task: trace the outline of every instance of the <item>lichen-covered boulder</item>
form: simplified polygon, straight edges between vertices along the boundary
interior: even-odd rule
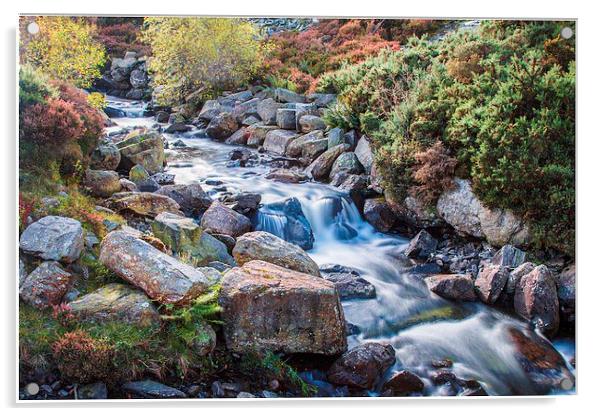
[[[218,140],[225,140],[237,131],[239,127],[238,121],[236,119],[231,113],[227,112],[222,112],[212,119],[206,129],[206,133],[208,137]]]
[[[104,265],[126,281],[142,289],[151,299],[164,304],[187,304],[205,291],[208,286],[208,280],[206,276],[196,269],[166,254],[144,241],[125,231],[113,231],[106,236],[101,243],[99,260]]]
[[[369,342],[360,345],[343,354],[340,358],[335,361],[328,371],[327,376],[329,382],[340,385],[346,385],[353,388],[362,389],[373,389],[384,374],[395,362],[395,350],[391,345],[374,342]]]
[[[438,274],[426,278],[425,281],[429,290],[446,299],[462,301],[472,301],[476,300],[476,295],[474,289],[474,284],[470,274]]]
[[[299,129],[301,132],[306,133],[316,130],[325,130],[326,126],[325,122],[319,116],[308,114],[299,117]]]
[[[194,183],[190,184],[182,184],[166,185],[154,193],[166,196],[172,199],[178,203],[182,211],[187,215],[195,217],[199,217],[202,213],[208,209],[212,202],[211,198],[203,189],[199,183]]]
[[[136,164],[141,164],[151,175],[162,170],[165,158],[164,151],[163,136],[155,130],[136,130],[131,133],[122,141],[115,144],[119,149],[121,154],[121,158],[119,166],[122,170],[128,170]]]
[[[256,231],[247,233],[237,238],[235,246],[232,253],[237,263],[241,265],[253,260],[262,260],[288,269],[297,271],[315,276],[320,276],[320,271],[318,266],[299,246],[290,243],[270,233],[262,231]]]
[[[46,216],[28,226],[20,237],[19,246],[23,251],[46,260],[53,260],[70,263],[78,259],[84,247],[84,232],[81,223],[75,219],[57,216]]]
[[[364,168],[366,172],[370,172],[372,167],[373,161],[373,156],[370,144],[369,138],[366,136],[362,136],[358,142],[355,149],[355,153],[358,159]]]
[[[323,279],[310,275],[286,269],[279,266],[261,261],[251,261],[226,273],[223,279],[219,302],[223,309],[224,331],[227,348],[233,351],[240,352],[251,350],[268,350],[289,353],[314,353],[331,355],[343,353],[347,349],[345,319],[338,295],[333,284]]]
[[[251,147],[257,147],[262,146],[268,133],[279,128],[274,125],[264,125],[260,123],[249,126],[247,129],[248,137],[247,141],[247,145]]]
[[[231,265],[235,265],[234,259],[229,254],[226,245],[211,235],[203,231],[201,227],[190,218],[180,216],[172,213],[164,212],[157,216],[151,225],[154,235],[169,247],[176,253],[186,253],[192,256],[198,266],[203,266],[213,261],[217,261]]]
[[[296,114],[295,109],[287,108],[279,108],[276,113],[276,123],[279,128],[287,130],[292,130],[296,129]]]
[[[341,144],[327,150],[319,156],[306,168],[305,173],[310,177],[316,180],[328,178],[332,167],[337,158],[342,154],[348,150],[349,146],[345,144]]]
[[[290,169],[279,168],[271,171],[266,175],[266,179],[272,179],[280,182],[291,183],[299,183],[308,180],[308,176],[303,172]]]
[[[333,164],[330,174],[331,181],[337,174],[343,173],[351,175],[354,174],[361,174],[365,171],[363,167],[357,158],[354,152],[345,152],[338,157]]]
[[[278,129],[270,131],[266,134],[263,144],[264,149],[269,152],[279,155],[285,155],[287,148],[291,142],[299,136],[295,131]]]
[[[306,98],[302,95],[286,89],[282,88],[276,88],[274,91],[274,96],[277,101],[284,103],[306,103]]]
[[[514,308],[516,313],[525,319],[532,321],[543,330],[546,335],[551,336],[557,332],[559,325],[559,303],[557,294],[556,283],[552,274],[548,268],[544,265],[540,265],[524,276],[516,284],[514,298]]]
[[[328,139],[324,139],[323,132],[316,130],[300,136],[295,139],[291,142],[287,148],[286,155],[288,157],[298,158],[302,156],[305,147],[312,143],[322,143],[322,141]],[[308,151],[305,152],[308,154]]]
[[[102,170],[115,170],[118,166],[120,162],[121,158],[121,154],[118,147],[111,143],[102,144],[95,148],[91,155],[91,159],[90,164],[91,169]]]
[[[85,174],[84,185],[89,190],[92,195],[105,198],[110,196],[115,193],[120,192],[121,186],[119,175],[115,171],[99,170],[92,170],[88,169]]]
[[[103,323],[111,321],[118,321],[142,327],[160,324],[160,315],[148,297],[142,292],[124,284],[113,283],[102,287],[90,293],[84,295],[69,303],[70,312],[80,321]]]
[[[454,188],[443,192],[437,203],[437,210],[440,216],[457,231],[461,234],[479,238],[485,238],[491,244],[495,246],[502,246],[506,244],[523,245],[527,244],[530,239],[528,228],[525,223],[508,210],[494,209],[492,210],[484,206],[473,192],[469,180],[456,179]]]
[[[261,118],[263,122],[267,125],[276,125],[277,110],[285,106],[284,104],[276,102],[273,98],[267,98],[258,103],[257,108],[257,112]]]
[[[525,252],[511,245],[506,245],[499,249],[495,254],[491,261],[492,264],[507,267],[513,269],[517,267],[522,264],[525,260],[526,254]]]
[[[113,196],[104,202],[109,208],[117,212],[129,212],[143,216],[154,217],[163,212],[168,212],[176,214],[182,214],[178,203],[172,199],[166,196],[160,194],[147,192],[122,192],[111,195]]]
[[[61,268],[60,264],[54,261],[48,261],[42,263],[26,277],[19,290],[20,298],[36,308],[41,309],[60,304],[71,285],[72,275]]]
[[[208,209],[204,213],[201,220],[201,227],[206,231],[213,234],[225,234],[233,237],[237,237],[247,232],[251,229],[251,223],[249,219],[243,215],[238,213],[225,205],[218,201],[214,201]]]

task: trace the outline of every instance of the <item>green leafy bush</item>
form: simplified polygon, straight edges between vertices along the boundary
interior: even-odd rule
[[[561,28],[573,24],[566,22],[483,22],[478,31],[455,33],[438,42],[428,42],[424,39],[411,39],[403,51],[386,51],[357,65],[345,65],[339,70],[323,76],[318,85],[318,90],[339,93],[339,104],[326,111],[325,119],[329,125],[359,128],[373,138],[376,163],[383,175],[383,184],[388,193],[400,201],[410,192],[432,204],[454,175],[471,179],[477,196],[488,206],[510,209],[530,222],[536,247],[551,247],[572,255],[575,227],[575,46],[574,39],[562,39],[559,35]]]

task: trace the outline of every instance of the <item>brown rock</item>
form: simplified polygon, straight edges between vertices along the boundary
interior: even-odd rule
[[[294,353],[340,354],[347,349],[344,314],[336,290],[333,284],[321,278],[290,270],[262,261],[251,261],[240,267],[232,269],[225,274],[220,295],[220,303],[223,308],[224,332],[227,347],[231,350],[239,352],[250,350],[267,350]]]
[[[19,291],[21,299],[40,310],[51,306],[60,304],[64,296],[67,292],[70,286],[71,280],[71,274],[63,270],[58,262],[52,261],[48,261],[41,264],[30,274],[26,278],[21,286]]]
[[[341,144],[327,150],[315,159],[306,169],[305,173],[309,176],[316,180],[324,179],[328,177],[334,163],[339,156],[349,149],[349,145],[345,144]]]
[[[291,183],[300,183],[309,179],[305,173],[289,169],[280,168],[282,169],[276,169],[269,172],[266,176],[267,179],[272,179],[280,182]]]
[[[406,370],[395,373],[383,386],[383,390],[391,390],[394,395],[399,396],[404,396],[409,394],[422,392],[424,388],[424,384],[418,376],[411,372]]]
[[[201,227],[206,231],[213,234],[225,234],[233,237],[237,237],[251,230],[251,223],[249,219],[243,215],[236,212],[218,201],[214,201],[211,205],[205,212],[201,220]]]
[[[144,290],[150,298],[164,304],[187,304],[205,291],[208,285],[208,280],[206,276],[191,266],[181,262],[157,249],[133,235],[124,231],[113,231],[106,236],[101,243],[99,260],[104,265],[126,281]]]
[[[543,330],[549,336],[554,335],[558,329],[559,323],[559,303],[557,295],[556,284],[553,275],[545,265],[540,265],[521,279],[516,285],[514,299],[514,306],[516,313],[525,319],[530,320],[534,320]]]
[[[481,270],[474,284],[476,293],[483,302],[489,304],[494,304],[497,300],[505,286],[508,279],[509,273],[506,267],[497,265],[499,266],[488,266]]]
[[[318,266],[299,246],[290,243],[270,233],[262,231],[256,231],[244,234],[238,238],[232,253],[237,263],[241,265],[253,260],[262,260],[289,269],[320,277],[320,271]]]
[[[364,216],[369,223],[380,232],[388,232],[395,226],[397,219],[395,215],[387,203],[384,198],[375,198],[371,199],[366,199],[364,206]]]
[[[386,345],[375,342],[369,342],[360,345],[342,355],[330,368],[327,374],[328,380],[332,383],[340,385],[346,385],[354,388],[365,389],[373,389],[386,370],[395,363],[395,351],[391,345]]]
[[[470,274],[441,274],[431,276],[425,279],[428,288],[435,293],[444,298],[452,300],[467,301],[471,301],[476,300],[476,296],[472,279]]]
[[[105,201],[107,207],[117,212],[128,211],[143,216],[154,217],[160,213],[167,212],[183,215],[180,210],[179,204],[171,198],[160,194],[147,192],[121,192],[115,194],[110,198]]]

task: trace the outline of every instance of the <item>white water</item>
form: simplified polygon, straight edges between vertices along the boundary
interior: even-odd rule
[[[226,190],[234,193],[242,191],[261,193],[263,203],[277,202],[289,197],[297,197],[314,233],[315,243],[309,254],[318,264],[335,263],[356,268],[376,287],[376,299],[343,301],[346,320],[360,327],[360,334],[348,338],[350,347],[369,340],[386,342],[395,346],[397,361],[392,371],[406,368],[420,375],[428,384],[428,375],[435,371],[430,365],[432,359],[450,358],[454,363],[452,370],[459,378],[479,380],[490,395],[531,394],[535,391],[516,358],[507,334],[509,328],[517,328],[532,337],[536,336],[523,322],[477,302],[462,304],[447,301],[430,292],[421,280],[400,272],[405,262],[400,256],[409,240],[400,237],[379,233],[363,219],[353,203],[337,189],[320,183],[287,184],[268,180],[264,176],[270,169],[263,165],[248,168],[228,167],[229,153],[234,147],[212,141],[206,138],[190,138],[193,134],[189,133],[182,135],[165,135],[170,144],[181,138],[188,146],[198,150],[198,154],[182,163],[169,163],[165,171],[175,174],[175,183],[189,183],[211,179],[222,183],[215,185],[204,184],[203,188],[215,199]],[[116,99],[115,106],[124,106],[133,118],[112,119],[119,125],[109,130],[116,130],[125,126],[149,126],[155,123],[152,118],[141,118],[140,106]],[[279,234],[284,226],[282,218],[270,213],[258,216],[262,228]],[[574,348],[570,342],[563,341],[560,353],[574,354]],[[434,386],[428,385],[429,394],[436,394],[440,391]]]

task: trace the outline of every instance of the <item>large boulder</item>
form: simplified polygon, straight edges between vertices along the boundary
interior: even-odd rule
[[[243,215],[238,213],[225,205],[218,201],[214,201],[208,209],[204,213],[201,220],[201,227],[206,231],[213,234],[225,234],[233,237],[237,237],[251,230],[251,223],[249,219]]]
[[[514,293],[516,285],[521,279],[535,269],[536,265],[530,262],[525,262],[517,267],[513,270],[509,274],[505,289],[505,293],[512,295]]]
[[[438,274],[426,278],[425,281],[429,290],[446,299],[462,301],[472,301],[476,300],[476,295],[474,289],[474,284],[470,274]]]
[[[302,156],[304,148],[310,143],[315,142],[319,142],[325,139],[321,131],[313,131],[306,134],[300,136],[295,139],[291,142],[287,148],[286,155],[288,157],[298,158]]]
[[[113,196],[105,201],[107,207],[117,212],[128,212],[143,216],[154,217],[163,212],[170,212],[176,214],[181,214],[180,207],[178,203],[167,196],[155,193],[145,192],[121,192],[111,195]]]
[[[269,231],[288,242],[298,246],[305,250],[309,250],[313,247],[314,239],[313,231],[309,222],[303,213],[300,202],[297,198],[293,197],[283,201],[265,204],[257,214],[256,219],[257,224],[255,228],[258,230],[265,230],[264,225],[264,221],[273,222],[268,220],[276,220],[275,222],[279,224],[279,230],[274,230],[272,226]]]
[[[370,144],[369,138],[366,136],[362,136],[358,142],[355,149],[355,153],[358,159],[364,168],[366,172],[370,172],[372,167],[373,161],[373,156]]]
[[[231,265],[235,265],[234,259],[229,254],[226,245],[214,237],[204,231],[190,218],[180,216],[172,213],[165,212],[158,215],[151,225],[154,235],[162,241],[176,253],[187,253],[193,258],[198,266],[203,266],[213,261],[217,261]]]
[[[223,106],[216,100],[207,100],[203,105],[201,110],[198,115],[198,119],[206,121],[210,121],[217,116],[227,110],[227,107]]]
[[[334,163],[339,156],[348,150],[348,145],[342,144],[329,149],[316,158],[306,169],[305,173],[312,178],[316,180],[320,180],[328,177]]]
[[[573,264],[562,271],[559,275],[556,282],[560,309],[560,317],[563,322],[574,325],[575,323],[575,299],[576,291],[575,284],[576,272],[575,265]]]
[[[113,321],[118,321],[142,327],[160,324],[160,316],[157,310],[153,305],[150,299],[142,292],[124,284],[112,283],[80,297],[68,304],[70,311],[78,320],[83,321],[102,323]]]
[[[335,384],[347,386],[358,389],[374,389],[381,378],[385,373],[395,362],[395,350],[391,345],[374,342],[369,342],[360,345],[343,354],[340,358],[335,361],[328,371],[327,375],[328,381]]]
[[[131,73],[129,79],[130,83],[134,89],[142,89],[146,87],[148,83],[148,78],[145,70],[139,69],[134,69]]]
[[[359,271],[349,267],[332,264],[327,264],[320,267],[320,272],[322,277],[334,283],[342,300],[351,299],[366,299],[376,297],[376,291],[374,286],[369,282],[361,277]]]
[[[303,172],[290,169],[278,168],[280,169],[275,169],[269,172],[266,176],[267,179],[272,179],[280,182],[291,183],[299,183],[308,180],[307,175]]]
[[[53,260],[70,263],[75,261],[79,258],[84,246],[84,231],[80,222],[75,219],[57,216],[46,216],[28,226],[22,234],[19,241],[19,247],[24,252],[41,258],[47,260]]]
[[[232,114],[227,112],[223,112],[214,117],[209,124],[206,129],[206,133],[208,137],[218,140],[224,140],[228,138],[238,130],[239,126],[238,122]]]
[[[345,320],[342,307],[334,285],[326,280],[261,261],[251,261],[226,273],[223,279],[219,302],[223,309],[224,332],[227,348],[233,351],[240,352],[251,350],[267,350],[288,353],[314,353],[331,355],[343,353],[347,348]]]
[[[296,130],[296,113],[295,109],[285,108],[279,108],[276,113],[276,122],[277,126],[281,129],[290,130]]]
[[[244,119],[250,116],[257,116],[258,105],[262,99],[257,98],[253,98],[243,102],[237,102],[234,106],[232,113],[233,115],[239,123],[242,123]]]
[[[121,158],[121,154],[118,147],[110,142],[106,144],[102,144],[95,148],[91,155],[90,167],[93,169],[102,170],[115,170],[118,166],[120,162]]]
[[[539,265],[516,283],[514,298],[514,308],[516,313],[520,316],[535,323],[535,325],[541,328],[547,336],[553,336],[559,328],[559,304],[556,287],[556,283],[552,274],[548,268],[544,265]]]
[[[226,144],[233,145],[246,145],[249,137],[249,134],[246,127],[242,127],[232,134],[225,142]]]
[[[318,266],[301,248],[282,239],[270,233],[262,231],[253,231],[245,234],[237,238],[235,246],[232,253],[237,263],[242,265],[253,260],[261,260],[293,270],[319,277],[320,271]]]
[[[351,175],[354,174],[361,174],[365,171],[363,167],[357,158],[354,152],[345,152],[338,157],[333,164],[331,171],[329,176],[331,180],[338,174],[343,173]]]
[[[280,130],[275,130],[269,131],[266,135],[263,145],[264,149],[269,152],[279,155],[285,155],[287,148],[291,142],[299,136],[296,132],[288,130]]]
[[[264,142],[267,135],[270,131],[277,130],[278,126],[270,125],[255,124],[248,127],[247,130],[248,137],[247,141],[247,145],[251,147],[257,147],[262,146]]]
[[[187,304],[204,292],[208,286],[208,280],[206,276],[196,269],[166,254],[132,234],[125,231],[113,231],[106,236],[101,243],[99,260],[105,266],[126,281],[142,289],[151,299],[164,304]]]
[[[99,170],[92,170],[88,169],[85,174],[84,185],[94,196],[106,198],[115,193],[120,192],[121,186],[119,175],[115,171]]]
[[[483,268],[479,273],[477,278],[474,283],[476,293],[483,302],[489,304],[494,304],[502,292],[507,282],[509,275],[509,271],[505,266],[495,265],[490,265]]]
[[[305,103],[306,99],[304,96],[283,88],[276,88],[274,91],[274,96],[276,100],[282,103]]]
[[[491,244],[495,246],[502,246],[506,244],[523,245],[529,243],[529,231],[527,226],[509,210],[489,209],[482,204],[473,192],[469,180],[456,179],[454,188],[446,191],[441,195],[437,203],[437,210],[440,216],[458,232],[463,235],[486,239]]]
[[[26,277],[19,290],[20,298],[31,305],[39,309],[43,309],[55,305],[62,303],[62,299],[68,291],[71,285],[72,275],[61,268],[60,264],[54,261],[48,261],[42,263],[31,273]]]
[[[156,131],[152,130],[136,130],[131,133],[122,141],[115,144],[119,149],[121,154],[121,158],[119,166],[120,169],[129,171],[134,165],[139,164],[143,166],[151,175],[162,170],[165,158],[164,151],[163,136]]]
[[[258,103],[257,108],[257,112],[261,118],[263,122],[267,125],[276,125],[277,110],[283,107],[285,105],[277,102],[271,98],[267,98]]]
[[[387,203],[384,198],[375,198],[371,199],[367,199],[364,204],[364,216],[369,223],[380,232],[388,232],[396,225],[397,219],[395,215]]]
[[[307,133],[311,131],[318,130],[325,130],[326,126],[325,122],[319,116],[308,114],[299,117],[299,130],[304,133]]]
[[[208,209],[212,202],[211,198],[203,189],[199,183],[194,183],[190,184],[182,184],[166,185],[154,193],[166,196],[177,202],[183,212],[187,215],[195,217],[199,217],[202,213]]]

